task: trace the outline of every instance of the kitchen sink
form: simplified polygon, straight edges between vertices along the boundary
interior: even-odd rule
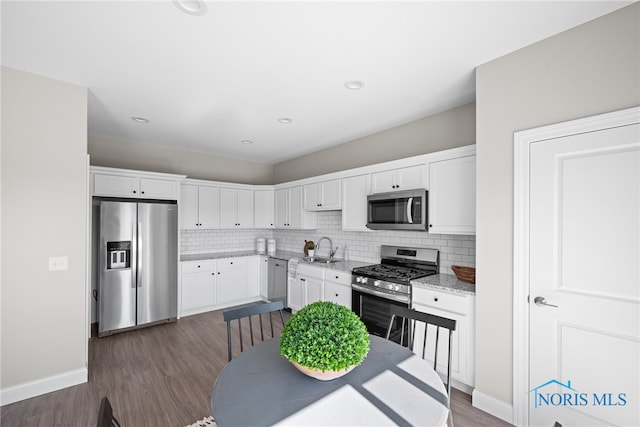
[[[329,264],[343,261],[342,259],[338,259],[334,258],[332,259],[325,257],[304,257],[305,261],[310,263]]]

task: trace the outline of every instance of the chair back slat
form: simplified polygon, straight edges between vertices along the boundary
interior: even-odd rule
[[[285,322],[283,313],[284,305],[282,301],[274,301],[276,302],[262,303],[263,302],[247,304],[229,308],[223,311],[223,317],[227,325],[227,337],[228,359],[230,362],[232,358],[232,343],[231,322],[236,319],[238,323],[240,346],[240,352],[244,351],[244,341],[242,335],[242,325],[241,320],[247,318],[249,322],[249,327],[250,341],[252,346],[255,344],[254,339],[254,334],[252,316],[258,316],[260,332],[260,339],[264,342],[264,328],[262,314],[268,314],[271,331],[271,337],[275,336],[274,332],[273,321],[271,314],[275,311],[279,311],[283,328]]]
[[[405,324],[406,320],[408,329],[407,338],[407,347],[414,351],[416,323],[420,322],[424,323],[424,329],[422,355],[423,359],[427,357],[428,330],[430,325],[435,328],[435,341],[433,353],[429,350],[429,354],[433,354],[433,366],[434,370],[437,370],[440,337],[440,329],[444,329],[448,331],[448,338],[446,375],[447,405],[450,406],[451,386],[452,350],[453,338],[453,334],[456,329],[457,324],[456,320],[443,317],[428,313],[418,311],[404,307],[392,305],[390,308],[391,319],[386,334],[386,339],[390,339],[391,335],[396,319],[401,318],[402,320],[396,328],[400,327],[400,344],[404,346]]]

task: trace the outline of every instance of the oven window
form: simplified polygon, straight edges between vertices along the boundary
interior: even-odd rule
[[[353,309],[360,317],[363,322],[366,326],[369,333],[375,335],[385,338],[391,317],[390,310],[390,305],[397,305],[407,307],[407,305],[402,303],[367,294],[353,290],[352,295]],[[401,322],[396,319],[389,339],[400,344],[401,334]],[[404,334],[403,345],[407,346],[408,338],[408,331],[405,327]]]

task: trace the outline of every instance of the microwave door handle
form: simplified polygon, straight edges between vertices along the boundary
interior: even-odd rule
[[[413,224],[412,213],[413,197],[409,197],[407,203],[407,219],[409,224]]]

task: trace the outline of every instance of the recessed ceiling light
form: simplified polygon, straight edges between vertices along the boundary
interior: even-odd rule
[[[254,142],[250,140],[241,140],[241,143],[246,144],[253,144]]]
[[[291,123],[293,120],[291,118],[283,117],[282,118],[278,118],[278,121],[285,124]]]
[[[173,3],[182,11],[188,14],[196,16],[201,16],[207,13],[207,7],[205,2],[201,0],[173,0]]]
[[[354,81],[349,81],[345,82],[345,87],[351,90],[356,90],[361,89],[364,85],[365,84],[361,81],[352,80]]]
[[[132,116],[131,119],[136,122],[139,123],[145,124],[150,122],[151,121],[143,117],[136,116]]]

